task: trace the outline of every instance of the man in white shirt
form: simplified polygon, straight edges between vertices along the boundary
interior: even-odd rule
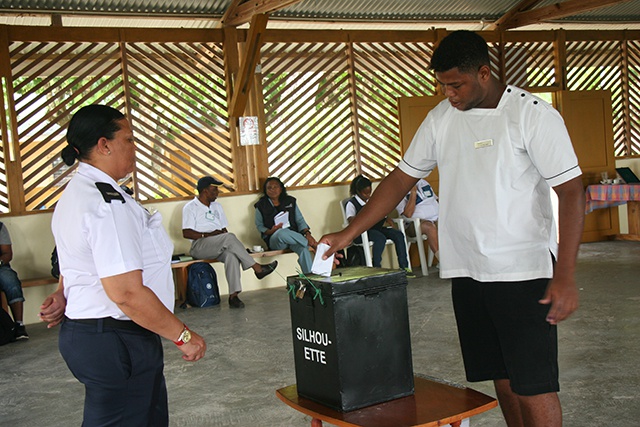
[[[574,275],[583,226],[585,197],[580,168],[562,117],[550,105],[526,91],[500,82],[492,75],[487,44],[481,36],[469,31],[456,31],[441,40],[433,55],[430,66],[446,98],[427,115],[400,163],[378,186],[370,201],[343,231],[325,236],[319,241],[330,245],[327,256],[344,247],[395,207],[415,183],[438,166],[441,194],[439,223],[440,276],[452,279],[452,296],[467,379],[471,381],[492,380],[507,426],[561,427],[562,413],[558,395],[557,324],[571,315],[578,308],[578,293]],[[558,196],[559,234],[556,230],[550,194],[551,188]]]
[[[228,222],[220,203],[216,202],[219,192],[218,187],[222,182],[210,176],[205,176],[198,181],[197,185],[198,195],[183,207],[182,227],[183,237],[192,241],[190,253],[192,257],[199,259],[216,259],[224,263],[225,273],[229,288],[229,304],[231,308],[243,308],[244,304],[237,295],[242,291],[240,269],[245,270],[252,268],[257,278],[261,279],[274,271],[277,265],[277,261],[264,265],[255,262],[254,258],[249,255],[244,246],[233,233],[227,231]]]
[[[437,198],[430,184],[425,179],[420,179],[405,197],[401,199],[396,209],[399,214],[407,218],[420,218],[420,233],[427,235],[427,242],[435,257],[439,258],[438,232],[436,223],[439,215],[439,207]],[[406,222],[407,232],[411,237],[415,236],[416,231],[411,224]]]

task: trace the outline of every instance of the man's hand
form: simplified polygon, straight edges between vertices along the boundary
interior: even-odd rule
[[[556,325],[560,322],[568,318],[573,312],[577,310],[579,297],[576,285],[574,279],[558,278],[554,278],[550,281],[543,298],[538,302],[541,304],[551,304],[546,320],[552,325]]]
[[[540,301],[541,304],[551,304],[546,320],[553,325],[569,317],[578,307],[578,293],[574,276],[577,256],[583,228],[584,217],[585,195],[580,176],[552,188],[558,196],[559,236],[559,244],[557,261],[554,267],[554,275],[548,286],[544,296]]]
[[[324,243],[330,246],[329,247],[323,256],[323,259],[326,259],[337,252],[338,250],[343,249],[349,245],[352,241],[352,240],[345,231],[340,231],[342,232],[333,233],[323,236],[319,241],[319,243]]]

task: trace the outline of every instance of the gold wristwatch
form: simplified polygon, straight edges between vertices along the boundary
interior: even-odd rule
[[[177,341],[173,341],[177,346],[181,346],[189,342],[191,338],[191,334],[190,331],[187,326],[183,324],[183,329]]]

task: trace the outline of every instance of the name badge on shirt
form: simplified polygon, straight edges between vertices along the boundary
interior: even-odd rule
[[[218,211],[211,212],[211,210],[210,210],[205,214],[205,218],[210,221],[213,222],[220,220],[220,215]]]
[[[482,140],[474,142],[474,148],[477,149],[493,146],[493,139],[485,139],[487,140]]]

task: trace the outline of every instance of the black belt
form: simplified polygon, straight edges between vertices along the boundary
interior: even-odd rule
[[[65,321],[75,322],[76,323],[89,325],[96,326],[98,329],[100,326],[104,327],[116,329],[121,329],[144,333],[154,333],[130,320],[118,320],[111,317],[100,318],[84,319],[71,319],[65,316]]]

